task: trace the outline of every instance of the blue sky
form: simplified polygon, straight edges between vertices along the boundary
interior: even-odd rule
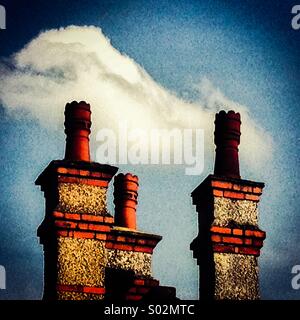
[[[292,30],[290,24],[293,1],[87,1],[73,1],[71,7],[68,1],[54,1],[50,3],[42,1],[0,1],[7,8],[7,30],[0,30],[0,55],[6,67],[14,69],[9,56],[21,49],[42,31],[72,25],[93,25],[101,28],[103,33],[118,51],[128,56],[145,69],[155,81],[178,97],[191,102],[198,101],[201,81],[206,78],[229,99],[247,107],[252,119],[272,137],[274,146],[272,158],[259,169],[241,163],[242,178],[265,182],[266,186],[260,207],[261,220],[260,225],[268,233],[260,261],[261,296],[266,299],[300,299],[300,292],[290,287],[292,265],[300,264],[299,229],[300,224],[298,188],[299,174],[299,104],[300,31]],[[0,298],[40,299],[42,291],[42,249],[36,236],[36,229],[43,217],[43,195],[33,183],[36,177],[51,160],[63,157],[64,139],[62,128],[46,127],[33,117],[13,113],[5,103],[0,110],[1,169],[0,224],[0,263],[7,268],[7,290],[0,292]],[[180,298],[197,298],[197,267],[189,248],[189,244],[197,233],[197,218],[195,209],[191,204],[190,193],[213,169],[212,157],[208,155],[203,174],[199,176],[185,176],[182,170],[172,167],[128,166],[121,169],[139,174],[141,180],[140,201],[138,221],[141,229],[163,235],[164,239],[159,245],[154,256],[154,274],[162,284],[176,286]],[[255,141],[248,141],[244,142],[255,145]]]

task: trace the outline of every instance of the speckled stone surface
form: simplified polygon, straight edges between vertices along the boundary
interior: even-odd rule
[[[104,299],[104,295],[91,294],[75,292],[58,292],[58,299],[61,300],[100,300]]]
[[[137,275],[147,277],[151,277],[151,269],[152,255],[147,253],[116,250],[108,250],[108,267],[126,270],[132,270]]]
[[[215,286],[215,299],[219,300],[222,299],[245,300],[254,300],[259,299],[258,272],[257,258],[253,256],[236,254],[218,253],[214,253],[215,269],[215,277],[216,281]]]
[[[105,247],[103,242],[91,239],[84,239],[60,237],[58,240],[58,284],[71,285],[80,285],[87,286],[104,287],[105,267],[107,264],[107,256]]]
[[[253,201],[245,200],[234,200],[226,198],[216,197],[214,199],[214,218],[213,225],[223,226],[227,226],[231,221],[239,225],[247,225],[258,226],[258,212],[257,203]]]
[[[152,255],[147,253],[126,251],[109,249],[105,248],[105,243],[102,241],[91,239],[70,238],[66,237],[58,237],[58,284],[67,285],[78,285],[92,287],[105,287],[105,267],[126,270],[132,270],[137,276],[150,277],[152,272],[151,268],[152,260]],[[74,292],[59,292],[59,299],[64,300],[80,300],[101,299],[101,296]]]
[[[105,215],[107,212],[107,206],[106,201],[107,193],[107,189],[101,187],[83,184],[69,183],[60,183],[58,187],[59,195],[59,201],[58,205],[57,210],[64,212],[77,213],[82,213],[98,215]]]

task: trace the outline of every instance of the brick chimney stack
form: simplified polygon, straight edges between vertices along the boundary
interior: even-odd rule
[[[192,193],[192,199],[198,213],[199,234],[190,245],[199,266],[199,291],[201,299],[215,299],[254,300],[259,298],[258,260],[265,236],[265,232],[260,230],[258,224],[258,205],[264,184],[259,182],[255,182],[241,179],[239,171],[238,148],[240,140],[240,115],[232,111],[222,111],[216,115],[215,127],[215,133],[216,155],[214,175],[209,175]]]
[[[76,161],[85,161],[90,162],[90,158],[89,139],[91,124],[91,116],[90,105],[83,101],[79,102],[74,101],[71,103],[66,104],[65,111],[65,125],[66,141],[65,160]]]
[[[215,131],[214,135],[215,137],[216,153],[214,173],[215,175],[234,178],[240,178],[239,165],[238,147],[240,142],[240,129],[241,123],[240,118],[240,114],[230,110],[227,114],[224,110],[216,114],[215,123]]]
[[[115,177],[114,182],[114,193],[115,215],[115,221],[117,226],[123,227],[135,230],[136,228],[136,212],[138,192],[138,177],[134,175],[128,173],[125,175],[121,173]]]
[[[91,113],[90,107],[86,102],[73,102],[66,105],[65,114],[65,131],[67,135],[65,159],[52,161],[36,180],[36,184],[41,186],[46,202],[46,211],[44,220],[38,229],[38,235],[44,249],[44,300],[100,300],[104,299],[121,300],[142,300],[160,297],[164,299],[175,299],[176,292],[174,288],[160,286],[158,281],[152,278],[152,258],[153,250],[162,237],[136,230],[136,214],[138,183],[138,177],[131,174],[120,174],[115,179],[115,218],[111,215],[107,208],[107,189],[118,168],[90,161],[89,138],[91,123],[90,117]]]

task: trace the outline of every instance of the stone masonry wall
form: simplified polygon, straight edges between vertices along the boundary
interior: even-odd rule
[[[218,253],[214,253],[215,271],[215,299],[219,300],[223,299],[244,300],[246,299],[251,300],[259,299],[258,272],[257,258],[255,256],[238,254]]]
[[[215,291],[214,295],[217,300],[222,299],[245,300],[245,299],[254,300],[259,299],[258,270],[257,257],[251,255],[247,255],[227,253],[222,253],[214,252],[215,272]],[[258,226],[258,203],[250,200],[241,200],[218,197],[214,197],[214,216],[213,225],[225,227],[232,223],[241,226],[247,226],[245,225],[256,227]]]
[[[59,201],[57,209],[58,211],[67,212],[85,213],[92,214],[107,214],[107,201],[106,197],[107,189],[102,187],[84,184],[68,183],[59,183],[58,187],[59,197]]]
[[[258,210],[257,203],[250,200],[235,200],[227,198],[218,197],[214,197],[214,218],[213,225],[222,226],[227,226],[230,222],[234,222],[238,225],[247,225],[258,226]]]

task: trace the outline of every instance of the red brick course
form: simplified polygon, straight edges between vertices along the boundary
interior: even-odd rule
[[[159,285],[159,281],[155,279],[144,279],[136,278],[134,281],[133,285],[128,291],[126,295],[125,300],[134,301],[138,301],[142,299],[144,295],[145,295],[154,287],[158,287]]]
[[[222,241],[225,243],[239,244],[243,244],[243,239],[236,237],[222,237]]]
[[[56,235],[59,237],[70,237],[88,239],[93,239],[105,241],[106,248],[127,251],[140,252],[152,254],[153,251],[160,239],[154,239],[148,236],[143,237],[143,234],[129,231],[124,234],[116,233],[112,233],[112,229],[114,221],[114,218],[110,216],[99,216],[87,214],[67,213],[57,211],[53,211],[54,225],[56,228]]]
[[[263,241],[265,238],[265,232],[260,230],[251,230],[239,228],[232,228],[226,227],[212,226],[210,230],[211,232],[211,240],[214,252],[231,253],[236,253],[252,255],[258,256],[263,245]]]
[[[110,216],[97,215],[87,214],[70,213],[66,213],[58,211],[53,211],[53,217],[59,219],[76,220],[84,222],[95,222],[109,224],[114,224],[114,218]]]
[[[242,200],[240,199],[245,199],[245,195],[246,194],[237,192],[229,191],[224,191],[224,197],[226,198],[237,199]]]
[[[71,176],[84,177],[90,177],[97,178],[103,180],[109,180],[113,177],[111,176],[113,175],[102,172],[99,172],[91,170],[87,170],[72,168],[62,167],[62,166],[56,168],[56,171],[58,174]]]
[[[224,195],[222,190],[214,189],[213,190],[213,195],[217,197],[223,197],[223,195]]]
[[[260,200],[260,196],[262,193],[262,188],[249,185],[244,185],[247,183],[242,181],[240,182],[242,183],[236,183],[219,180],[211,180],[211,185],[213,196],[218,197],[223,197],[236,200],[248,200],[257,202]]]
[[[216,226],[212,226],[211,228],[211,232],[226,234],[231,234],[232,229],[231,228],[223,227]]]
[[[101,294],[105,294],[105,288],[103,287],[92,287],[77,285],[69,285],[59,284],[58,283],[57,288],[58,291],[73,292],[96,294],[103,295]]]
[[[61,183],[70,183],[83,184],[101,187],[107,188],[109,183],[107,180],[103,180],[87,178],[84,176],[85,178],[72,177],[68,176],[58,176],[58,181]]]

